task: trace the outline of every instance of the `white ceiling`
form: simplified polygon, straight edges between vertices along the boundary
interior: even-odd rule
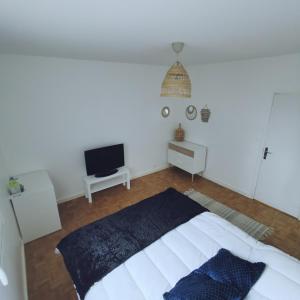
[[[175,58],[169,44],[174,41],[182,41],[187,44],[180,59],[186,64],[208,63],[277,55],[300,52],[300,0],[105,0],[0,0],[0,52],[34,55],[62,57],[135,63],[158,64],[170,64]]]

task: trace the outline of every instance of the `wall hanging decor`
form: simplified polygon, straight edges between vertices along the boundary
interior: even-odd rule
[[[206,104],[205,107],[201,109],[201,118],[202,122],[208,122],[211,113]]]
[[[162,108],[161,113],[162,117],[167,118],[170,114],[170,108],[167,106],[166,106]]]
[[[194,120],[197,116],[197,110],[195,106],[193,105],[189,105],[186,109],[186,113],[185,111],[187,119],[192,120]]]
[[[191,81],[187,72],[184,67],[179,61],[179,53],[183,50],[184,44],[183,42],[172,42],[172,50],[176,53],[177,57],[177,61],[170,68],[166,74],[161,86],[161,96],[172,97],[191,98]]]
[[[174,137],[176,141],[184,141],[185,132],[184,131],[181,126],[181,123],[179,123],[179,127],[175,130],[175,137]]]

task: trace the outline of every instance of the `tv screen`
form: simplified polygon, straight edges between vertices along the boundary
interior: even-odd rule
[[[120,167],[124,166],[124,144],[118,144],[116,145],[108,146],[95,149],[88,150],[84,152],[85,158],[86,167],[87,175],[95,175],[104,176],[109,175],[109,173]]]

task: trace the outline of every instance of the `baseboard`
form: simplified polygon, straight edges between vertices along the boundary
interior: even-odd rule
[[[73,200],[84,196],[84,193],[79,193],[81,194],[78,194],[62,198],[57,200],[58,205],[59,204]]]
[[[213,177],[208,176],[204,174],[202,175],[198,175],[213,182],[224,187],[229,189],[242,195],[248,198],[253,199],[253,196],[249,193],[242,190],[236,188],[229,184],[225,183],[222,181]]]
[[[205,174],[199,175],[201,174],[198,175],[213,182],[217,184],[227,188],[244,196],[248,198],[253,199],[253,195],[251,195],[251,193],[246,192],[236,188],[233,186],[213,177],[208,176]],[[151,174],[161,171],[170,167],[168,163],[163,165],[156,168],[141,172],[134,174],[131,178],[131,179],[135,179],[141,177]],[[73,200],[84,196],[84,192],[79,194],[73,195],[68,197],[62,198],[57,201],[58,203],[59,204]]]
[[[199,175],[201,174],[198,175],[213,182],[224,187],[229,189],[242,195],[248,198],[253,199],[253,195],[250,193],[244,191],[236,188],[233,186],[213,177],[208,176],[205,174]],[[145,171],[134,174],[131,178],[131,179],[135,179],[141,177],[151,174],[161,171],[170,167],[169,164],[165,164],[158,167]],[[84,193],[79,193],[81,194],[78,194],[63,198],[57,200],[58,204],[59,204],[73,200],[84,196]]]
[[[24,244],[21,240],[21,254],[22,268],[22,272],[23,286],[24,300],[28,300],[28,294],[27,281],[26,264],[25,253]]]
[[[151,174],[161,171],[165,169],[169,168],[169,164],[166,164],[162,165],[158,167],[151,169],[149,169],[149,170],[137,173],[132,176],[131,179],[135,179],[141,177]]]
[[[131,180],[134,179],[148,175],[154,173],[158,172],[165,169],[169,168],[169,164],[165,164],[158,167],[134,174],[133,175],[131,178]],[[58,205],[59,204],[73,200],[77,198],[85,196],[84,195],[84,193],[79,193],[81,194],[78,194],[62,198],[57,200]]]

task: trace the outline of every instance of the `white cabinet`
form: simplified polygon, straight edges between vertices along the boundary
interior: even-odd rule
[[[61,224],[53,185],[46,171],[42,170],[15,176],[19,182],[24,185],[24,192],[11,196],[12,203],[16,216],[19,227],[24,243],[29,242],[33,240],[58,230],[61,229]]]
[[[168,145],[168,161],[169,163],[190,173],[193,175],[205,171],[207,148],[204,146],[185,141],[181,142],[171,141]]]

